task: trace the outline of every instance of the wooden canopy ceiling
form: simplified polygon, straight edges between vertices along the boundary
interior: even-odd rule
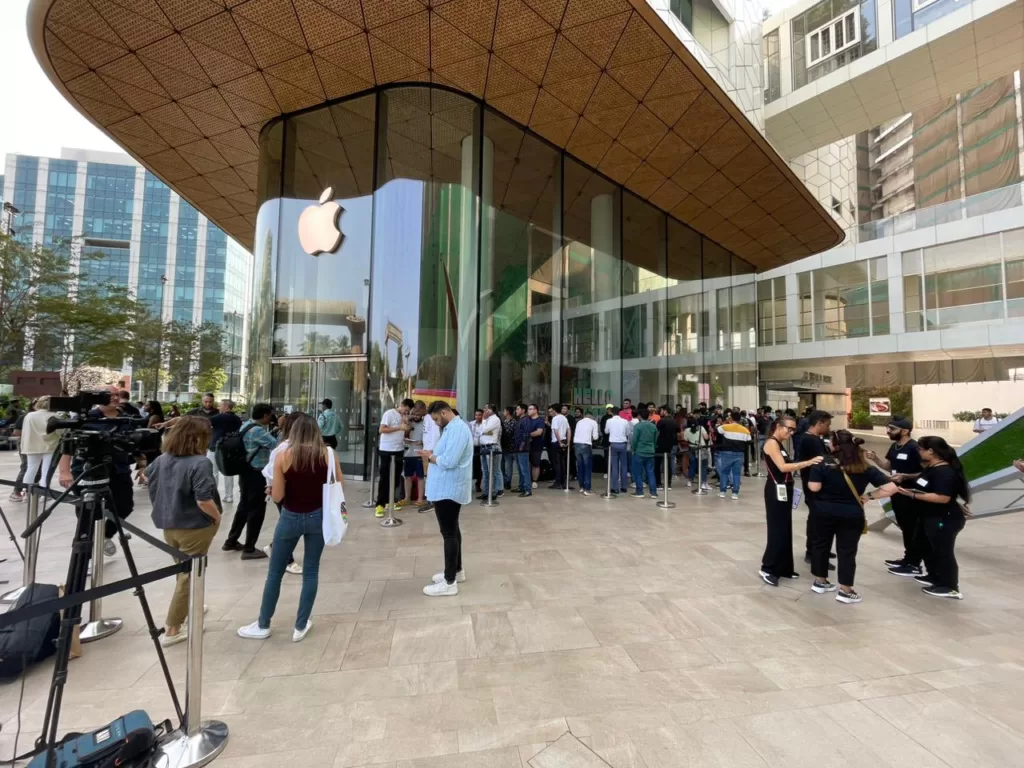
[[[438,83],[472,95],[764,270],[839,244],[843,232],[645,0],[31,0],[29,29],[36,55],[54,83],[89,118],[206,215],[242,243],[251,246],[256,218],[259,131],[274,118],[389,83]]]

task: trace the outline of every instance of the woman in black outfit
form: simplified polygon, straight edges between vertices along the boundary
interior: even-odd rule
[[[914,577],[923,587],[923,592],[931,596],[960,600],[964,597],[959,590],[957,561],[955,555],[955,542],[970,512],[957,502],[958,497],[967,505],[970,501],[970,489],[956,451],[941,437],[927,436],[918,441],[921,461],[924,467],[918,476],[907,475],[894,478],[896,482],[909,480],[908,487],[899,487],[893,482],[867,498],[885,497],[899,493],[912,499],[920,518],[915,531],[915,546],[920,547],[928,574]]]
[[[767,528],[767,543],[759,573],[763,581],[772,586],[778,586],[779,578],[797,578],[798,574],[794,572],[792,521],[793,473],[822,462],[822,457],[818,456],[803,462],[792,462],[783,442],[791,437],[796,427],[796,420],[787,414],[773,422],[770,435],[764,445],[763,454],[767,476],[764,492]]]
[[[807,490],[815,494],[815,502],[811,512],[814,517],[811,546],[812,572],[815,578],[811,588],[818,594],[837,591],[836,602],[849,604],[861,602],[862,598],[853,588],[856,566],[856,555],[865,524],[863,495],[869,484],[881,489],[891,484],[891,478],[876,467],[869,464],[861,447],[864,441],[845,430],[838,430],[830,435],[829,444],[832,455],[828,460],[811,470]],[[838,587],[827,579],[833,538],[838,556]]]

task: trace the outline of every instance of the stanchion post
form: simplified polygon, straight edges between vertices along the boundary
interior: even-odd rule
[[[377,477],[378,451],[374,449],[371,455],[371,460],[369,481],[370,487],[370,498],[362,503],[362,508],[373,508],[376,506],[374,485],[374,481]]]
[[[387,509],[387,516],[380,523],[381,527],[396,527],[402,525],[403,521],[394,516],[395,502],[394,496],[395,492],[395,467],[398,456],[392,455],[389,470],[389,495]]]
[[[691,493],[695,495],[708,495],[708,490],[704,488],[703,455],[704,448],[701,445],[701,439],[699,434],[698,439],[698,447],[697,454],[698,458],[697,479],[697,486]]]
[[[0,604],[14,604],[31,584],[35,582],[39,541],[41,530],[37,528],[25,542],[22,585],[0,596]],[[26,528],[31,527],[38,517],[39,501],[40,497],[33,492],[34,488],[30,486],[28,490],[26,517]]]
[[[663,454],[663,483],[664,499],[656,503],[659,508],[668,509],[675,508],[676,504],[668,500],[669,479],[670,465],[670,453]]]
[[[499,506],[499,502],[493,498],[493,486],[494,476],[495,454],[493,451],[488,454],[488,475],[485,481],[487,485],[487,499],[481,503],[481,506],[488,507],[492,507]]]
[[[567,441],[565,452],[566,462],[564,466],[565,472],[565,486],[563,490],[567,494],[570,490],[570,467],[571,465],[569,453],[570,445]]]
[[[102,613],[102,598],[95,598],[89,602],[89,622],[81,627],[80,636],[80,642],[85,643],[101,639],[113,634],[120,630],[123,623],[120,618],[103,618]],[[105,518],[101,516],[96,520],[93,536],[92,572],[91,587],[95,588],[104,585],[104,564]]]
[[[611,477],[612,473],[611,454],[611,449],[610,444],[604,448],[606,459],[606,471],[605,475],[606,483],[606,492],[600,496],[607,501],[616,497],[611,492]]]
[[[228,726],[220,721],[203,721],[201,715],[202,687],[202,666],[204,619],[206,555],[192,558],[191,563],[187,641],[186,697],[184,721],[178,731],[158,747],[154,763],[157,768],[194,768],[208,764],[225,749],[228,738]]]

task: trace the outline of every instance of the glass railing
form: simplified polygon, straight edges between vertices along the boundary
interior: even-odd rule
[[[1022,206],[1022,185],[1018,184],[973,195],[963,200],[956,200],[900,214],[886,219],[864,223],[856,227],[856,242],[866,242],[930,226],[967,219],[998,211]]]
[[[929,309],[925,312],[926,330],[938,330],[975,323],[989,322],[995,320],[1003,319],[1003,303],[999,301],[934,309]]]

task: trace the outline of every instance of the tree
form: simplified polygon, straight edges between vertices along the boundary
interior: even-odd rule
[[[157,399],[157,394],[162,387],[168,383],[168,373],[164,360],[164,351],[165,325],[158,316],[151,313],[148,308],[141,304],[137,306],[129,327],[125,356],[132,366],[134,379],[142,384],[142,393],[149,392],[152,399]]]
[[[217,367],[202,370],[195,378],[195,382],[197,389],[201,392],[221,392],[228,380],[228,374],[223,368]]]

